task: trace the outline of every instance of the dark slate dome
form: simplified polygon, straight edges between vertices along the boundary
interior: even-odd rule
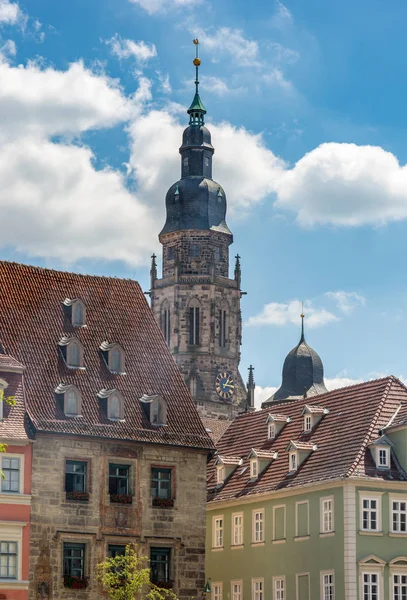
[[[211,143],[211,135],[209,130],[203,125],[199,126],[190,125],[184,130],[182,140],[182,145],[180,149],[180,153],[184,149],[191,147],[205,147],[215,152]]]
[[[211,179],[200,176],[192,176],[180,180],[171,186],[166,195],[166,222],[160,235],[175,231],[188,229],[205,230],[214,229],[231,234],[225,222],[226,216],[226,196],[222,187],[216,182]]]
[[[291,350],[284,361],[281,386],[270,399],[263,403],[263,407],[269,406],[275,401],[304,396],[310,397],[327,392],[324,381],[324,373],[322,360],[315,350],[306,343],[303,328],[299,344]]]

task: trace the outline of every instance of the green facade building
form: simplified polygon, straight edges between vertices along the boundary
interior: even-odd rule
[[[266,403],[268,408],[238,416],[219,441],[216,455],[209,465],[207,519],[207,576],[210,580],[211,600],[407,600],[407,388],[393,376],[309,397],[299,397]]]

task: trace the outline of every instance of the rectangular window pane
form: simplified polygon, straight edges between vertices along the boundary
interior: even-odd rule
[[[274,540],[280,540],[285,539],[285,507],[279,507],[274,510]]]
[[[0,577],[7,579],[17,579],[17,551],[18,547],[16,542],[5,542],[1,541],[0,544]]]
[[[110,558],[114,558],[117,556],[124,556],[125,554],[125,548],[127,548],[123,545],[109,545],[108,548],[108,557]]]
[[[281,578],[282,579],[275,579],[274,582],[274,596],[273,600],[286,600],[285,593],[285,579]]]
[[[2,480],[2,491],[5,492],[16,493],[20,493],[20,459],[16,458],[3,458],[2,463],[2,468],[4,476],[1,480]]]
[[[150,578],[153,583],[157,585],[169,583],[171,578],[170,577],[170,565],[171,549],[167,548],[151,548],[150,553]]]
[[[66,460],[65,483],[65,488],[66,492],[71,492],[75,491],[82,492],[87,492],[87,482],[87,463],[83,461]]]
[[[109,464],[109,494],[129,494],[129,474],[130,470],[129,466],[119,465],[113,464]]]
[[[297,513],[297,536],[300,537],[309,535],[308,511],[308,503],[299,503],[296,505]]]
[[[172,498],[172,489],[171,482],[172,470],[167,468],[152,468],[152,498],[168,499]]]
[[[84,578],[85,550],[85,544],[73,544],[65,543],[63,547],[63,574],[67,576],[77,577]]]

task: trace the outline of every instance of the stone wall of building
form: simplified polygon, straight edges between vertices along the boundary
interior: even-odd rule
[[[52,600],[98,600],[104,596],[95,578],[95,566],[106,557],[108,544],[124,545],[128,543],[135,543],[142,556],[149,556],[151,547],[169,548],[171,552],[171,577],[174,581],[174,589],[182,600],[200,597],[205,583],[205,545],[206,453],[180,448],[117,441],[86,439],[63,436],[38,434],[34,447],[33,457],[31,546],[30,551],[30,600],[40,600],[39,585],[45,583]],[[63,584],[63,543],[85,543],[85,574],[89,579],[89,587],[84,591],[65,588]],[[65,490],[65,464],[68,459],[88,461],[89,501],[67,500]],[[130,490],[133,494],[133,501],[130,505],[111,503],[108,491],[108,463],[130,465]],[[151,469],[158,466],[172,468],[174,506],[170,508],[156,508],[152,506],[151,485]]]

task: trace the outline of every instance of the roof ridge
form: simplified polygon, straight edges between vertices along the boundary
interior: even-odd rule
[[[382,398],[372,420],[355,459],[345,475],[345,477],[350,477],[356,468],[360,461],[365,451],[371,436],[372,432],[376,426],[378,420],[384,405],[387,399],[391,387],[394,382],[395,378],[392,376],[388,376],[388,382],[382,396]]]
[[[0,260],[0,265],[2,264],[14,266],[39,271],[43,271],[47,273],[63,274],[68,275],[72,275],[76,277],[85,278],[102,279],[107,280],[126,281],[135,283],[140,285],[137,279],[128,278],[124,277],[119,277],[111,275],[98,275],[94,274],[80,273],[68,270],[51,268],[23,263],[15,262],[17,261]]]

